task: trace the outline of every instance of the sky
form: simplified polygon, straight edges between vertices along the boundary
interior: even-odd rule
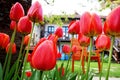
[[[54,3],[50,2],[53,0],[46,0],[48,1],[52,4],[48,5],[44,0],[33,0],[32,3],[36,2],[34,1],[39,1],[42,6],[43,10],[43,14],[46,15],[50,15],[54,14],[58,15],[63,14],[63,12],[69,15],[70,14],[74,14],[76,12],[81,15],[86,11],[97,13],[99,15],[103,15],[104,16],[108,15],[111,10],[109,9],[103,10],[102,12],[100,11],[101,7],[100,2],[99,4],[98,0],[54,0]]]

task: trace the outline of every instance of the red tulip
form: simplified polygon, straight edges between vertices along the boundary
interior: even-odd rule
[[[90,38],[86,36],[81,33],[80,32],[78,36],[78,40],[80,44],[80,45],[85,47],[89,46],[90,42]]]
[[[89,37],[98,35],[102,33],[102,23],[100,17],[96,14],[95,13],[91,14],[88,12],[86,12],[81,16],[80,21],[80,32],[86,36],[90,36]]]
[[[65,73],[65,70],[64,67],[61,68],[61,67],[58,68],[58,71],[61,74],[61,76],[64,76]],[[61,73],[60,72],[61,72]]]
[[[39,23],[43,22],[43,13],[41,4],[37,1],[34,3],[33,4],[28,11],[27,16],[28,14],[29,19],[34,22],[39,22]]]
[[[106,17],[106,20],[104,26],[104,30],[105,34],[115,36],[120,36],[120,15],[117,14],[120,14],[120,6],[118,6],[118,7],[112,10],[110,14]]]
[[[55,43],[57,43],[58,38],[59,37],[54,34],[50,34],[47,39],[50,40],[51,40]]]
[[[59,38],[63,36],[63,32],[62,27],[58,27],[55,32],[55,35],[59,37]]]
[[[53,41],[49,40],[44,40],[46,41],[41,42],[41,44],[39,44],[39,45],[34,52],[32,56],[31,62],[33,67],[39,70],[50,70],[54,68],[56,64],[56,55],[57,53],[55,48],[54,45]]]
[[[22,6],[19,2],[17,2],[11,7],[10,14],[10,19],[17,22],[17,20],[18,22],[20,18],[24,16],[24,10]]]
[[[24,37],[24,41],[23,44],[27,46],[29,41],[30,37],[31,36],[27,35]]]
[[[62,48],[62,51],[66,54],[70,54],[71,49],[69,45],[65,44],[64,44]]]
[[[35,46],[31,55],[31,59],[34,54],[37,48],[40,44],[46,40],[48,40],[44,37],[42,38],[41,38]],[[33,65],[31,61],[30,62],[30,63],[33,68]],[[28,56],[29,56],[29,55],[28,54]]]
[[[77,47],[78,46],[74,45],[72,47],[72,52],[75,53],[77,52]]]
[[[73,34],[77,34],[81,31],[80,30],[79,20],[75,20],[77,21],[73,21],[69,24],[68,29],[68,33]]]
[[[32,72],[30,71],[26,71],[25,73],[27,77],[31,77],[32,76]]]
[[[59,52],[58,51],[57,56],[58,59],[61,58],[61,53]]]
[[[13,44],[9,43],[6,48],[6,52],[8,52],[11,45],[12,53],[13,54],[17,53],[16,52],[16,44],[14,42]]]
[[[98,36],[95,43],[96,48],[102,51],[107,50],[111,49],[110,48],[110,38],[104,34],[102,34]]]
[[[17,25],[16,21],[11,21],[10,26],[11,31],[12,30],[17,29]]]
[[[21,18],[20,19],[18,23],[18,28],[19,32],[26,34],[29,34],[31,32],[32,26],[32,22],[27,18],[29,17],[25,16]]]
[[[31,56],[33,56],[29,53],[28,52],[27,61],[27,62],[31,62]]]
[[[2,49],[6,48],[10,41],[10,39],[9,35],[8,35],[4,33],[0,33],[0,47],[4,48]]]

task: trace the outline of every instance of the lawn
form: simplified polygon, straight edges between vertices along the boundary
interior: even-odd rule
[[[119,77],[120,79],[120,64],[114,63],[112,63],[111,66],[110,73],[110,77]],[[95,76],[99,76],[98,66],[97,62],[91,62],[90,66],[90,70],[92,70],[95,74]],[[75,72],[79,72],[80,71],[80,67],[79,64],[80,66],[80,61],[75,61]],[[103,63],[103,71],[102,76],[105,76],[106,74],[108,64],[107,63]],[[67,62],[68,61],[63,60],[65,61],[59,60],[58,59],[57,63],[59,67],[63,61],[64,62],[64,66],[66,66]],[[69,65],[71,71],[71,60],[70,62],[70,67]],[[87,63],[86,62],[86,64],[87,64]],[[85,66],[85,68],[86,68],[86,67]]]

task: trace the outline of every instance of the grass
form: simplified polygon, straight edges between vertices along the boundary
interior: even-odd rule
[[[110,77],[119,77],[120,78],[120,70],[119,69],[120,69],[120,64],[114,63],[111,64],[111,69],[110,69]],[[92,70],[95,73],[95,76],[99,76],[99,71],[98,71],[98,63],[97,62],[92,62],[90,63],[90,70]],[[80,61],[75,61],[75,65],[74,65],[75,67],[74,68],[76,69],[74,70],[75,72],[79,72],[80,71]],[[107,63],[103,63],[103,71],[102,71],[103,72],[102,75],[103,77],[106,76],[106,72],[107,72],[107,66],[109,65]],[[62,62],[64,62],[64,68],[66,66],[67,63],[67,61],[62,61],[62,60],[59,60],[57,61],[58,66],[60,66],[62,64]],[[73,66],[71,65],[71,61],[70,61],[70,64],[69,66],[71,71],[71,66]],[[86,62],[85,64],[87,64]],[[86,66],[86,65],[85,65]],[[86,68],[86,67],[85,68]]]

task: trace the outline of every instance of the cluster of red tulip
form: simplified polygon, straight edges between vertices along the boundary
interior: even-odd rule
[[[21,4],[17,2],[12,7],[10,11],[10,17],[11,21],[10,28],[12,30],[14,30],[10,41],[10,37],[6,34],[4,33],[0,33],[0,41],[0,47],[7,50],[6,51],[8,56],[3,67],[3,79],[6,80],[10,80],[11,78],[14,80],[18,79],[18,72],[20,68],[19,65],[21,65],[20,61],[23,56],[22,51],[23,45],[27,45],[27,47],[28,47],[24,58],[23,69],[20,80],[23,80],[23,78],[25,74],[25,67],[28,61],[30,63],[31,67],[37,70],[40,70],[41,72],[40,76],[44,70],[45,71],[51,70],[55,67],[57,58],[61,56],[59,52],[57,50],[57,42],[58,38],[62,37],[63,33],[62,29],[61,27],[57,28],[57,29],[54,34],[49,35],[47,38],[41,38],[37,44],[35,46],[32,53],[29,54],[29,51],[31,39],[32,34],[35,23],[43,23],[43,18],[42,7],[40,3],[38,2],[33,3],[33,4],[29,9],[27,13],[27,15],[25,15],[24,10]],[[106,78],[106,80],[108,80],[109,73],[111,60],[112,51],[112,47],[115,39],[115,37],[120,35],[120,27],[119,29],[120,21],[120,6],[116,8],[107,16],[107,17],[103,27],[102,28],[102,23],[100,17],[96,14],[90,14],[89,12],[85,12],[80,18],[80,20],[73,21],[69,24],[68,29],[68,33],[73,34],[71,35],[78,34],[78,39],[80,43],[80,45],[84,47],[88,47],[90,44],[90,53],[88,59],[88,63],[86,75],[86,80],[88,80],[88,76],[90,69],[90,58],[92,51],[92,41],[94,36],[97,36],[95,43],[96,48],[102,51],[110,49],[110,53],[109,57],[108,68]],[[14,42],[16,31],[21,33],[23,36],[21,46],[19,53],[18,59],[17,60],[13,66],[15,69],[13,73],[10,69],[9,71],[11,53],[16,53],[16,46]],[[69,46],[68,45],[64,45],[63,48],[63,52],[67,54],[71,53],[69,52],[71,51]],[[28,71],[26,73],[27,78],[28,77],[32,76],[32,73]],[[76,51],[76,47],[74,47],[73,46],[72,51]],[[62,69],[62,76],[64,76],[64,69]],[[8,74],[11,73],[12,75]],[[60,69],[57,70],[60,71]],[[27,35],[30,34],[29,36]],[[111,40],[110,39],[111,36]]]
[[[100,17],[96,14],[94,13],[90,14],[89,12],[86,12],[81,16],[79,22],[78,20],[74,22],[72,21],[69,26],[68,28],[69,28],[68,32],[71,34],[78,34],[78,39],[80,43],[81,46],[86,47],[90,44],[90,52],[88,60],[88,63],[86,76],[86,80],[88,79],[88,74],[90,67],[90,58],[92,51],[92,41],[94,36],[98,37],[97,38],[95,42],[95,44],[96,48],[100,50],[101,51],[109,50],[110,55],[109,56],[108,68],[106,78],[106,80],[108,80],[109,73],[111,60],[112,50],[113,45],[114,43],[115,37],[116,37],[120,36],[120,27],[119,29],[120,21],[120,6],[112,10],[110,14],[106,17],[106,20],[103,27],[102,24]]]

